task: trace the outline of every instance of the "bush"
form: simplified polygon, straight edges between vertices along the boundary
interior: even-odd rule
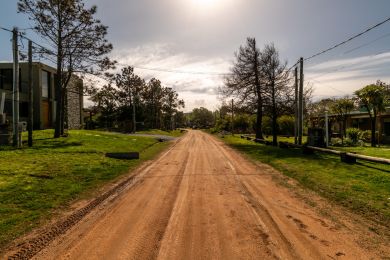
[[[360,135],[360,139],[365,142],[370,142],[371,140],[371,131],[369,130],[364,130],[366,131],[361,131]]]
[[[348,128],[346,132],[347,134],[347,136],[353,144],[357,144],[359,140],[361,135],[361,131],[359,129],[355,128]]]
[[[293,136],[294,134],[294,126],[295,122],[294,117],[286,115],[284,115],[277,119],[277,121],[279,128],[279,134],[289,136]]]

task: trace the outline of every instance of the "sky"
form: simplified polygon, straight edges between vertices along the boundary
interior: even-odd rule
[[[280,52],[281,59],[292,65],[301,57],[308,57],[322,50],[332,46],[390,17],[390,0],[382,0],[231,0],[86,0],[87,6],[98,5],[98,17],[105,25],[109,26],[108,39],[115,47],[110,56],[122,64],[136,67],[135,72],[147,80],[153,77],[160,79],[165,86],[174,88],[185,101],[186,105],[185,112],[201,106],[214,110],[220,105],[222,97],[218,94],[218,88],[223,86],[223,77],[215,74],[228,73],[234,59],[234,54],[245,41],[247,37],[255,37],[261,49],[265,44],[273,42]],[[314,87],[313,99],[351,95],[354,91],[379,79],[390,83],[390,22],[326,54],[315,58],[304,64],[305,85]],[[0,26],[8,28],[15,26],[25,30],[26,34],[44,44],[30,29],[33,23],[23,14],[18,14],[16,10],[17,0],[1,0],[0,17]],[[0,61],[11,60],[11,46],[9,33],[0,30]],[[176,73],[147,70],[148,69],[172,70]]]

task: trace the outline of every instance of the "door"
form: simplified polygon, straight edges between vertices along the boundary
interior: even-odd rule
[[[42,117],[41,121],[43,124],[43,128],[46,129],[51,127],[51,111],[49,101],[42,101]]]

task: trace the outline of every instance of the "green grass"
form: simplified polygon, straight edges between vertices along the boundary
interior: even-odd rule
[[[328,148],[342,151],[349,152],[353,152],[355,153],[369,156],[386,158],[390,159],[390,146],[386,145],[382,145],[381,147],[370,147],[369,144],[365,144],[365,146],[359,146],[341,147],[331,146]],[[294,143],[294,137],[284,137],[278,136],[278,142],[280,141],[285,142]],[[272,136],[267,136],[269,137],[264,138],[269,141],[272,141]],[[307,140],[307,136],[303,136],[303,142],[304,144]]]
[[[170,144],[166,143],[159,143],[154,138],[140,137],[97,131],[70,131],[68,138],[53,139],[53,130],[34,131],[35,147],[16,150],[9,147],[0,147],[0,249],[4,247],[7,243],[48,220],[61,209],[65,209],[74,200],[80,198],[87,198],[97,188],[134,168],[142,162],[152,158]],[[104,157],[106,152],[125,152],[128,151],[139,151],[141,160],[118,160]]]
[[[388,146],[376,147],[362,146],[364,147],[358,146],[360,147],[332,147],[330,148],[334,149],[347,152],[355,152],[355,153],[369,156],[385,158],[390,159],[390,147]]]
[[[158,135],[162,135],[174,137],[180,137],[185,132],[181,132],[181,130],[166,131],[158,129],[150,129],[152,130],[138,131],[135,133],[139,134],[143,134]]]
[[[242,139],[237,136],[225,136],[224,141],[233,147],[247,154],[254,159],[273,166],[284,174],[299,181],[300,184],[315,191],[321,195],[362,215],[378,223],[389,226],[390,224],[390,167],[386,165],[367,163],[359,163],[353,165],[342,163],[337,156],[316,153],[312,155],[303,155],[300,149],[283,149],[276,147],[262,145]]]

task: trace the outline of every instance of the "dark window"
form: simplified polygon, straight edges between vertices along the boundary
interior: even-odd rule
[[[27,102],[21,102],[19,105],[19,116],[22,117],[28,117],[29,107],[29,103]]]
[[[385,136],[390,136],[390,122],[384,122],[384,130]]]
[[[9,90],[12,91],[13,89],[13,70],[11,69],[1,69],[0,72],[0,88],[5,90]]]
[[[12,108],[12,100],[6,99],[5,102],[4,109],[4,113],[8,114],[6,115],[10,115],[12,116],[13,109]]]
[[[42,70],[42,75],[41,73],[42,79],[42,97],[47,98],[51,97],[50,96],[50,73],[46,71]]]
[[[0,88],[6,90],[12,91],[13,89],[13,69],[0,69]],[[22,81],[21,70],[19,70],[19,91],[23,90],[22,89]]]

